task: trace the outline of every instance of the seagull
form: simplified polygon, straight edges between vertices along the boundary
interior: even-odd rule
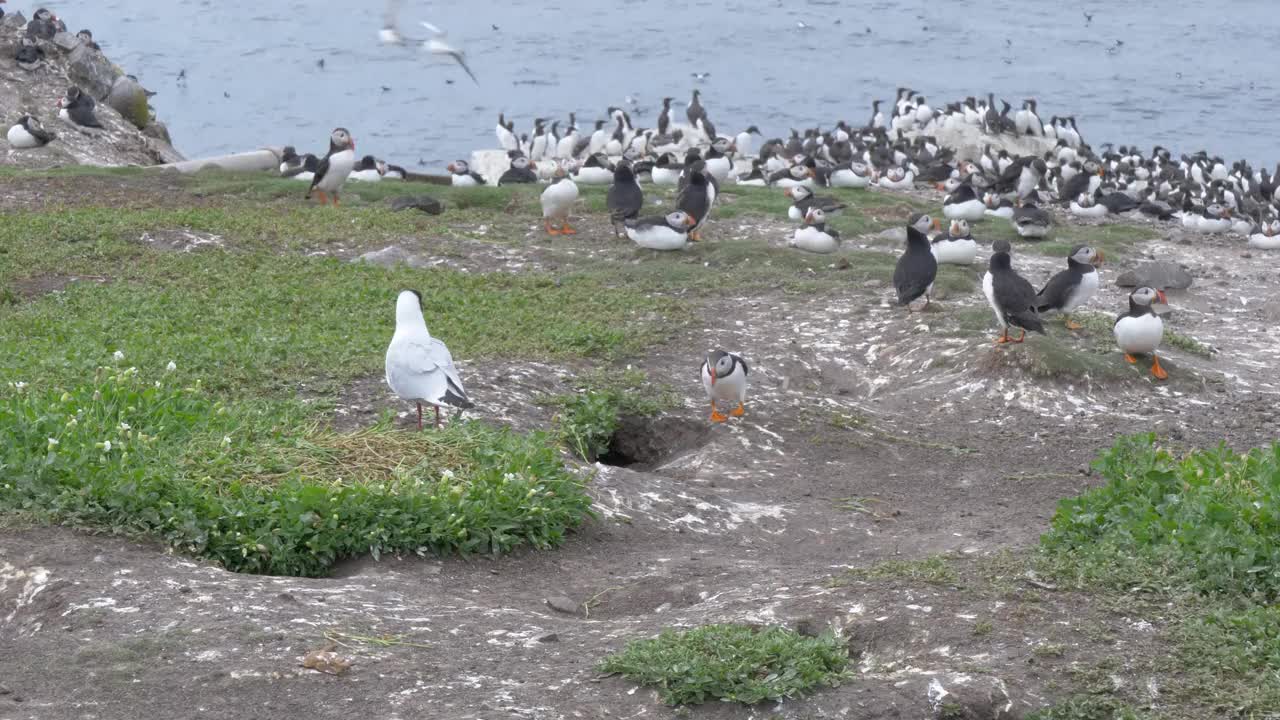
[[[465,52],[447,42],[445,31],[434,25],[425,21],[420,21],[421,25],[431,33],[431,38],[421,42],[422,48],[434,55],[445,55],[450,57],[462,67],[475,83],[479,85],[478,80],[465,61]],[[389,0],[384,20],[384,26],[379,33],[380,41],[385,44],[404,45],[408,40],[398,31],[397,20],[398,11],[402,0]],[[447,83],[452,84],[450,79]]]
[[[418,426],[422,430],[422,402],[435,405],[436,427],[440,428],[440,406],[447,405],[461,410],[475,406],[467,397],[450,352],[444,343],[429,334],[422,312],[420,294],[412,290],[403,290],[398,296],[396,306],[396,329],[387,351],[385,364],[387,384],[402,399],[416,402],[418,412]]]
[[[1086,25],[1090,25],[1093,19],[1093,14],[1088,12],[1082,11],[1084,16],[1086,20]]]
[[[700,82],[704,81],[711,76],[711,72],[695,72],[690,74],[694,79]]]

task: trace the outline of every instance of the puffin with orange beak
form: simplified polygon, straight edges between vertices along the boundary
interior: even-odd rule
[[[745,414],[745,399],[748,387],[749,367],[742,357],[736,354],[717,349],[708,353],[701,367],[701,376],[703,385],[711,404],[711,422],[722,423],[728,421],[728,415],[721,413],[717,407],[717,402],[731,406],[737,404],[728,414],[738,418]]]
[[[1067,269],[1055,274],[1038,294],[1034,306],[1037,312],[1042,314],[1049,311],[1058,311],[1063,314],[1066,327],[1071,330],[1081,330],[1082,326],[1070,319],[1070,313],[1087,302],[1096,295],[1100,286],[1100,274],[1095,267],[1103,262],[1103,252],[1086,245],[1076,245],[1071,251],[1067,259],[1068,265]]]
[[[1129,310],[1117,317],[1113,329],[1117,345],[1125,354],[1125,360],[1131,364],[1137,364],[1136,355],[1148,354],[1152,357],[1151,375],[1161,380],[1167,379],[1168,373],[1160,364],[1156,352],[1162,340],[1163,334],[1163,321],[1154,307],[1157,302],[1167,306],[1167,298],[1164,292],[1150,287],[1141,287],[1134,290],[1129,297]]]
[[[332,196],[334,206],[339,205],[339,193],[356,163],[354,139],[346,128],[335,128],[331,134],[329,151],[324,158],[319,161],[310,187],[305,199],[310,199],[313,192],[317,195],[321,205],[327,204],[327,196]]]

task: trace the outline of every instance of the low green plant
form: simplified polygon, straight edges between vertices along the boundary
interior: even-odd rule
[[[608,450],[612,438],[624,416],[653,416],[674,405],[676,401],[669,391],[651,386],[644,372],[633,369],[617,371],[601,371],[585,374],[577,379],[578,392],[548,399],[549,403],[560,408],[557,421],[562,442],[583,460],[594,461]]]
[[[1078,496],[1061,501],[1041,545],[1049,554],[1077,569],[1085,579],[1107,581],[1129,588],[1137,576],[1158,577],[1171,589],[1180,585],[1205,594],[1252,598],[1267,604],[1280,598],[1280,444],[1241,455],[1225,446],[1192,452],[1180,457],[1158,445],[1152,434],[1123,438],[1099,457],[1094,466],[1107,483]],[[1145,573],[1133,573],[1134,565],[1152,569]]]
[[[739,625],[717,624],[682,631],[666,630],[656,638],[632,641],[622,651],[607,658],[600,667],[603,672],[620,674],[633,681],[657,687],[663,700],[670,705],[697,704],[713,700],[732,701],[751,705],[764,701],[793,697],[823,686],[835,686],[848,676],[848,652],[845,643],[833,635],[807,637],[782,627],[757,628]]]
[[[476,423],[453,424],[439,433],[396,432],[384,426],[352,437],[309,427],[302,406],[262,400],[227,405],[206,393],[199,383],[184,385],[170,373],[146,380],[136,368],[100,368],[91,381],[65,390],[12,384],[0,391],[0,432],[7,440],[0,450],[0,511],[30,512],[48,521],[156,538],[180,550],[220,562],[229,569],[254,573],[319,576],[340,559],[363,553],[501,553],[522,546],[554,547],[589,515],[591,501],[579,479],[565,469],[544,435],[522,435]]]
[[[845,571],[835,580],[836,584],[844,584],[854,581],[881,580],[891,579],[936,584],[951,584],[957,582],[958,576],[949,563],[947,558],[942,556],[931,556],[917,560],[894,560],[884,561],[865,568],[853,568]]]
[[[1112,698],[1088,696],[1078,696],[1044,709],[1032,711],[1026,716],[1026,720],[1142,720],[1143,716],[1125,704]]]

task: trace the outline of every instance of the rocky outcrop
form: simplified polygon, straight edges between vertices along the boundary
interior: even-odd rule
[[[63,32],[48,41],[38,41],[46,59],[42,67],[29,71],[19,68],[14,58],[26,21],[19,12],[0,19],[0,106],[4,111],[0,118],[0,164],[31,168],[45,168],[74,164],[113,166],[122,165],[153,165],[180,161],[184,157],[169,143],[167,128],[153,120],[142,88],[96,49],[84,44],[74,34]],[[58,102],[70,85],[77,85],[97,102],[96,114],[104,129],[82,128],[58,119]],[[11,148],[3,140],[4,132],[24,114],[34,115],[58,137],[43,148],[20,150]]]

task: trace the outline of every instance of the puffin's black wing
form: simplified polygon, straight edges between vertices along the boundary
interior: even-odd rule
[[[1043,333],[1043,327],[1032,306],[1036,300],[1036,294],[1032,285],[1011,269],[993,278],[993,292],[997,305],[1002,311],[1008,323],[1027,330]]]
[[[326,175],[330,167],[330,163],[329,156],[327,155],[322,159],[320,159],[313,176],[312,182],[306,195],[306,199],[310,199],[312,192]]]
[[[1072,290],[1079,282],[1079,275],[1068,269],[1059,272],[1053,276],[1035,298],[1034,309],[1038,312],[1060,309],[1067,301]]]
[[[732,353],[732,356],[738,364],[739,363],[742,367],[745,375],[749,375],[749,366],[741,356]]]
[[[937,263],[932,253],[927,250],[928,242],[927,237],[913,227],[907,227],[909,237],[907,249],[897,261],[893,279],[899,305],[907,305],[925,294],[936,277]],[[924,251],[913,249],[918,242],[923,242]],[[911,243],[914,238],[917,243]]]
[[[611,218],[615,223],[636,217],[643,206],[643,194],[639,186],[635,182],[613,183],[607,192],[606,205],[610,212]]]

